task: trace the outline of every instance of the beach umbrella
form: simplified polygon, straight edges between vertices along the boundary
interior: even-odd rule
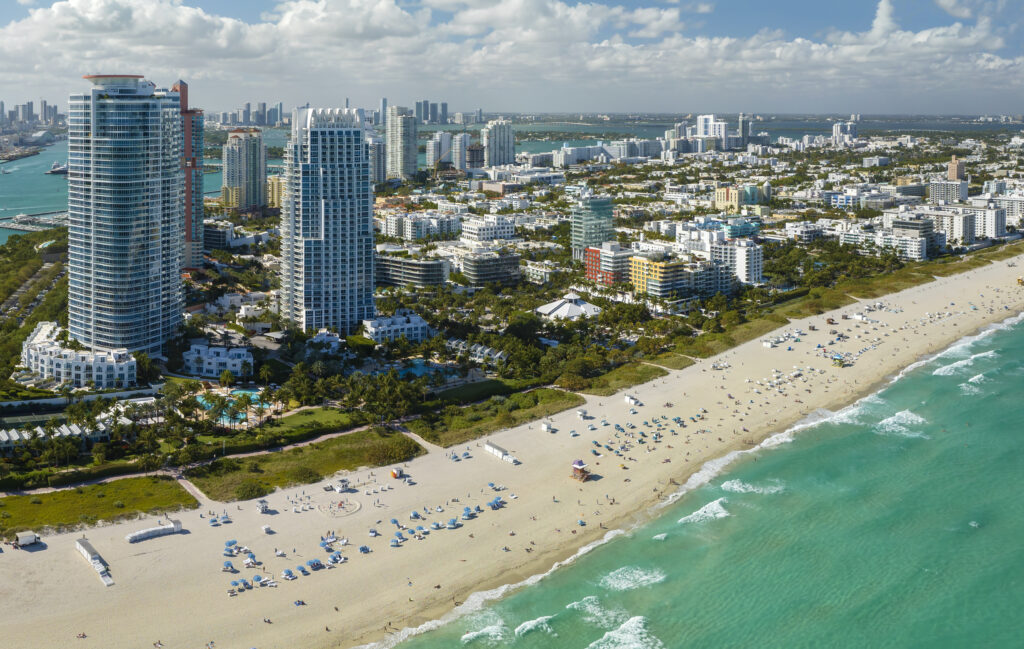
[[[301,572],[305,572],[305,566],[301,565],[297,565],[296,569]]]
[[[490,488],[494,488],[495,487],[495,483],[491,482],[487,484]]]
[[[285,569],[282,574],[289,576],[293,575],[293,572],[289,569]]]
[[[248,559],[255,561],[256,558],[254,553],[250,552],[247,556]]]
[[[316,561],[311,559],[306,562],[306,566],[307,565],[311,567],[315,565],[316,563]]]
[[[399,523],[399,522],[396,518],[392,518],[390,521],[391,524],[398,525]]]
[[[233,568],[232,562],[228,561],[226,561],[223,563],[223,567],[228,568]]]
[[[420,525],[416,527],[417,531],[423,531],[426,529],[421,525]]]
[[[319,545],[322,548],[326,547],[328,545],[326,541],[321,541]]]
[[[232,580],[230,583],[232,587],[237,587],[239,584],[240,583],[236,580]]]
[[[259,575],[255,575],[253,578],[253,582],[258,583],[259,583],[262,581],[262,577]]]
[[[403,539],[404,538],[401,531],[396,531],[394,534],[395,538],[399,539]]]
[[[229,540],[225,542],[225,546],[228,547],[234,546],[237,542],[236,540]]]

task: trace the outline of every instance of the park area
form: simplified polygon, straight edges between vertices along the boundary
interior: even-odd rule
[[[0,537],[9,537],[18,531],[31,529],[38,532],[47,528],[60,531],[80,525],[93,525],[100,521],[108,522],[140,515],[164,513],[197,507],[197,501],[174,480],[164,476],[119,479],[103,484],[85,486],[47,493],[8,496],[0,499]]]

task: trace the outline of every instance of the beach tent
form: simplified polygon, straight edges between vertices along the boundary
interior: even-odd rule
[[[393,547],[400,547],[400,544],[397,539],[392,539],[390,542],[390,546]]]
[[[359,547],[359,552],[363,554],[366,554],[370,552],[370,548],[365,545],[363,545]]]

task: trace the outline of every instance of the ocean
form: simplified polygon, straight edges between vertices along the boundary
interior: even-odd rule
[[[964,340],[901,374],[880,391],[837,413],[818,413],[816,420],[775,436],[760,447],[705,466],[695,482],[707,481],[658,511],[655,519],[603,543],[532,584],[509,590],[505,597],[474,595],[467,605],[477,610],[399,644],[399,649],[435,649],[463,646],[520,649],[670,649],[688,647],[1022,647],[1019,618],[1024,599],[1024,451],[1022,382],[1024,378],[1024,327],[1019,316]]]

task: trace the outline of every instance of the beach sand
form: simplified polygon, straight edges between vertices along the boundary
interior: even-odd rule
[[[652,505],[668,500],[708,461],[755,445],[803,420],[837,410],[873,391],[909,365],[992,323],[1017,315],[1024,307],[1024,289],[1015,283],[1020,271],[1004,262],[792,323],[779,331],[802,330],[801,340],[766,349],[762,338],[613,397],[588,397],[584,408],[591,418],[582,421],[573,409],[549,418],[556,432],[543,432],[539,421],[488,436],[522,461],[516,467],[484,452],[482,440],[445,450],[436,449],[402,467],[415,484],[389,478],[387,468],[346,474],[360,488],[354,493],[324,492],[323,483],[276,492],[267,498],[274,514],[259,514],[254,503],[206,503],[179,516],[187,532],[129,545],[125,534],[153,525],[154,517],[90,529],[84,533],[110,566],[115,585],[106,588],[73,545],[82,532],[45,537],[45,549],[0,553],[0,643],[6,649],[69,646],[111,649],[150,646],[159,640],[170,649],[184,647],[296,648],[343,647],[383,640],[392,644],[418,626],[446,615],[472,595],[542,573],[613,530],[627,529],[651,515]],[[318,542],[329,529],[350,540],[347,563],[284,582],[281,571],[327,555]],[[388,546],[396,528],[390,518],[412,526],[458,517],[464,506],[482,505],[485,511],[455,530],[432,531],[424,540],[406,540],[399,549]],[[645,419],[682,416],[686,428],[663,420],[662,441],[639,445],[613,427],[630,423],[651,435]],[[240,574],[221,573],[223,543],[230,538],[250,548],[262,565],[256,569],[242,568],[242,556],[232,559]],[[276,576],[279,585],[228,596],[229,581],[258,574]],[[570,463],[579,457],[600,477],[583,484],[570,479]],[[858,356],[854,365],[839,370],[816,345]],[[603,448],[594,457],[592,440],[631,445],[620,458]],[[213,528],[203,512],[227,512],[234,522]],[[842,320],[879,301],[888,308],[864,314],[872,321]],[[343,497],[356,511],[333,517],[328,510]],[[496,494],[504,497],[507,506],[495,512],[485,506]],[[410,521],[410,511],[430,509],[425,521]],[[851,337],[832,346],[832,328]],[[447,455],[453,450],[473,457],[455,463]],[[624,394],[640,400],[633,416]],[[294,502],[307,503],[311,510],[293,513]],[[359,554],[358,545],[369,545],[373,553]],[[382,536],[369,539],[368,529],[376,528]],[[270,525],[276,534],[263,534],[262,525]],[[495,494],[489,482],[506,488]],[[705,470],[690,483],[707,478]],[[276,558],[275,547],[288,555]]]

